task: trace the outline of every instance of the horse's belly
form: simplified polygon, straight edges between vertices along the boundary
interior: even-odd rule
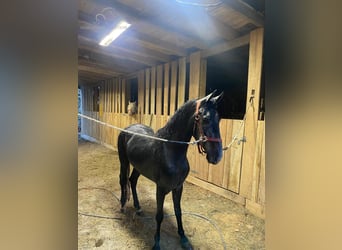
[[[153,155],[153,151],[149,145],[143,144],[146,146],[140,147],[136,147],[136,144],[132,143],[134,146],[130,147],[128,151],[127,150],[127,154],[129,161],[136,170],[141,174],[151,180],[155,182],[157,181],[157,175],[158,177],[157,168],[158,168],[156,165],[155,156]]]

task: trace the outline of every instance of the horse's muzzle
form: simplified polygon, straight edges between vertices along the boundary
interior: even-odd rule
[[[222,158],[222,151],[220,151],[220,153],[212,155],[211,154],[207,154],[207,158],[206,156],[208,162],[211,164],[217,165],[215,164],[219,163]]]

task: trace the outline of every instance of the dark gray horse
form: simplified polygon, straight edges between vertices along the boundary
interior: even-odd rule
[[[183,188],[183,184],[189,172],[189,164],[187,158],[187,154],[188,144],[177,143],[173,142],[165,142],[137,135],[130,134],[126,132],[120,132],[118,139],[118,149],[120,162],[121,208],[124,212],[125,205],[129,197],[131,187],[135,207],[138,213],[141,212],[136,190],[136,185],[140,174],[155,182],[157,186],[156,196],[157,202],[157,210],[156,217],[157,227],[155,235],[155,243],[152,249],[160,249],[159,243],[160,239],[160,229],[163,218],[163,206],[165,195],[172,191],[172,195],[177,223],[182,247],[186,249],[193,249],[184,232],[182,223],[180,202]],[[222,98],[223,93],[215,97],[214,96],[215,91],[202,99],[188,101],[179,108],[163,128],[159,129],[156,133],[149,127],[141,124],[135,124],[125,128],[129,131],[142,134],[154,136],[172,141],[189,142],[192,136],[197,140],[200,140],[197,146],[200,153],[205,153],[207,161],[212,164],[216,164],[222,159],[222,144],[220,136],[219,123],[219,116],[217,112],[217,105]],[[130,164],[134,167],[130,176]]]

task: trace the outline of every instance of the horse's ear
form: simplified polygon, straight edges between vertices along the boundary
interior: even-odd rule
[[[223,90],[218,96],[211,98],[211,100],[214,104],[218,104],[221,100],[222,101],[224,93]]]
[[[203,102],[203,101],[207,102],[212,98],[216,91],[215,89],[213,92],[202,98],[197,101]]]

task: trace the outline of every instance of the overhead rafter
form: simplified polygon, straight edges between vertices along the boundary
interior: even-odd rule
[[[248,34],[246,35],[245,35],[227,42],[221,43],[206,50],[202,51],[201,55],[203,59],[204,58],[218,54],[225,52],[229,50],[243,46],[249,44],[250,38],[249,34]]]
[[[126,60],[133,61],[143,64],[143,65],[152,66],[158,63],[158,60],[154,60],[146,56],[137,55],[132,52],[133,51],[126,50],[126,51],[120,47],[113,48],[112,46],[105,47],[101,47],[98,45],[93,46],[89,44],[86,44],[87,41],[93,41],[93,44],[97,42],[93,40],[93,39],[79,35],[78,37],[81,42],[79,45],[79,48],[90,50],[100,54],[109,55],[112,57]]]
[[[138,27],[138,31],[142,27],[146,28],[144,30],[150,29],[156,31],[160,34],[167,32],[170,36],[177,37],[177,40],[185,42],[187,44],[191,44],[196,47],[200,49],[204,49],[208,47],[208,44],[200,40],[199,38],[184,34],[178,29],[176,29],[168,24],[164,23],[157,22],[151,17],[142,16],[140,12],[136,11],[117,1],[113,0],[94,0],[98,3],[108,7],[112,7],[116,11],[117,11],[127,19],[127,21],[133,24]],[[158,25],[154,24],[158,23]]]
[[[173,43],[161,40],[161,39],[150,36],[142,33],[137,29],[131,26],[130,30],[126,31],[122,38],[120,37],[121,40],[126,40],[136,44],[136,45],[145,48],[143,49],[157,50],[153,53],[158,54],[158,53],[170,54],[180,56],[185,56],[187,53],[185,48],[178,46]],[[95,19],[92,15],[79,11],[79,18],[83,23],[87,23],[93,27],[101,28],[101,26],[94,23]],[[79,31],[82,33],[90,31],[88,30],[86,31]],[[162,56],[161,57],[162,60]]]
[[[220,0],[222,1],[224,5],[231,8],[245,16],[255,25],[258,27],[260,27],[264,26],[264,16],[248,5],[240,1],[236,0]]]
[[[78,70],[83,71],[94,73],[105,75],[111,76],[114,77],[120,75],[120,73],[105,69],[100,68],[96,68],[88,66],[82,65],[78,65]]]

